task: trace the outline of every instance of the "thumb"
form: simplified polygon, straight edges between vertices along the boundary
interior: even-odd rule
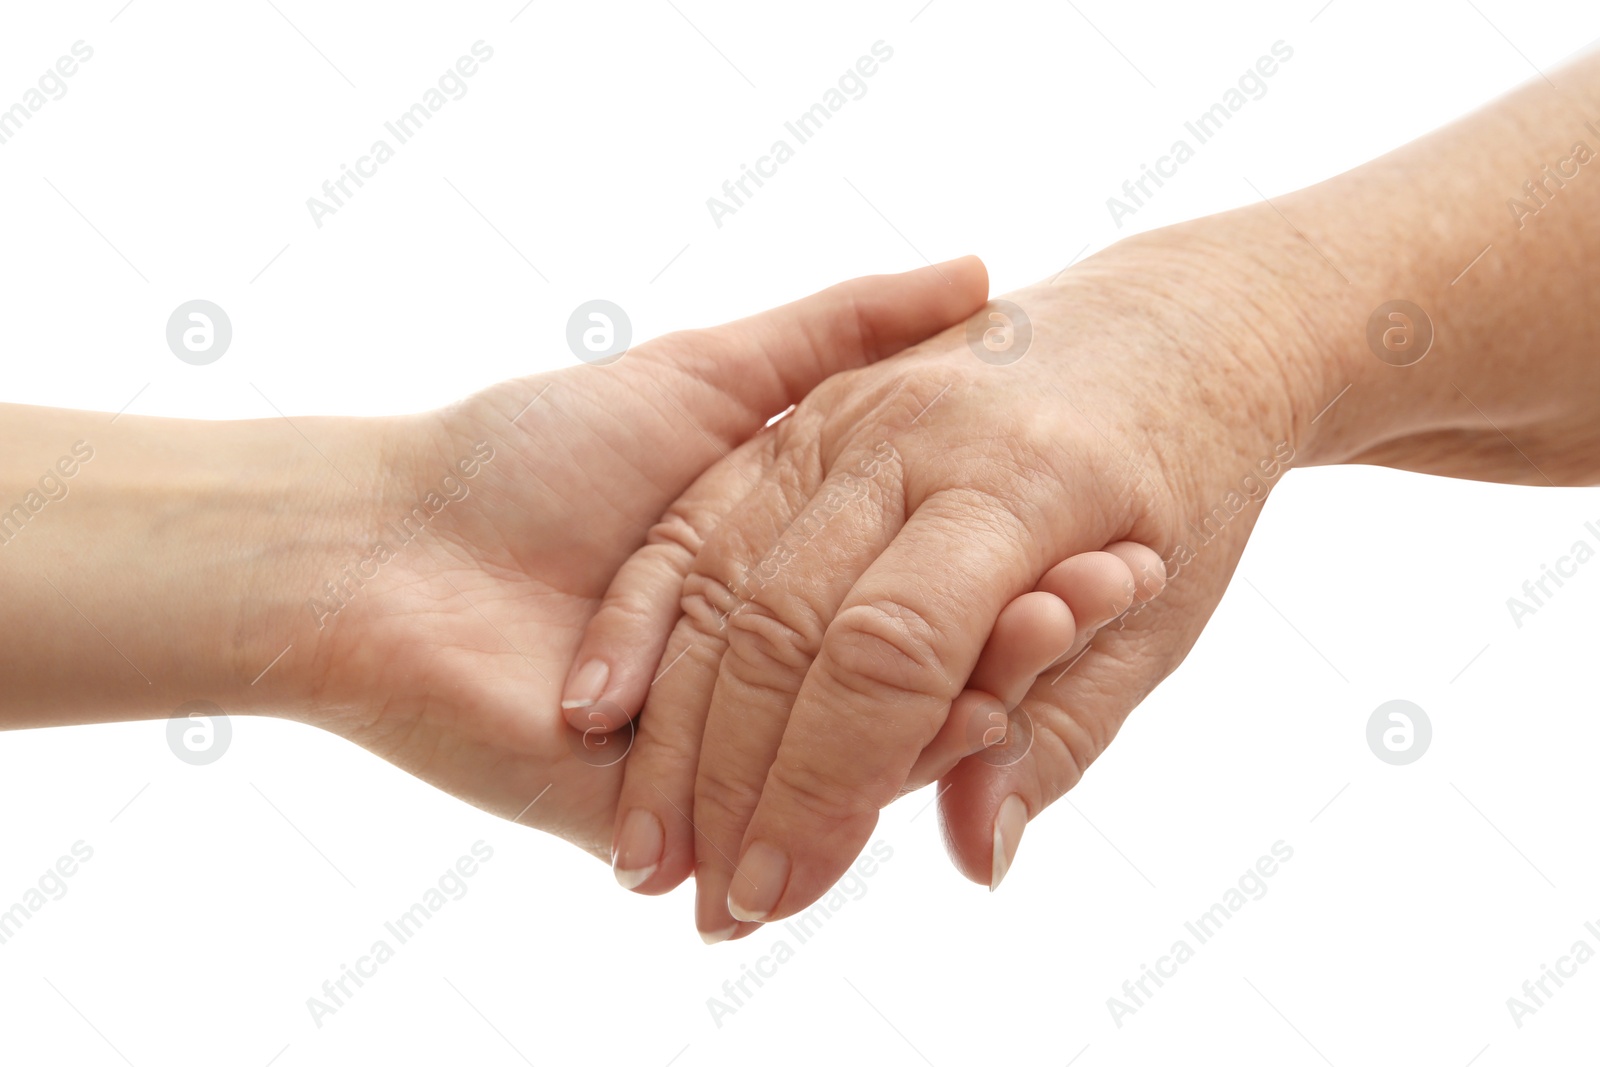
[[[704,389],[687,388],[677,397],[689,413],[705,415],[703,425],[730,444],[743,440],[830,376],[883,359],[965,320],[983,306],[989,289],[986,267],[975,255],[898,274],[867,276],[840,283],[794,302],[714,328],[670,335],[639,351],[641,365],[670,368],[715,388],[714,398]]]
[[[1132,616],[1125,628],[1102,630],[1092,646],[1065,670],[1051,669],[1040,676],[1010,717],[1006,746],[965,758],[942,781],[938,796],[941,827],[951,861],[968,879],[995,889],[1014,863],[1026,823],[1077,785],[1092,762],[1103,752],[1134,707],[1173,669],[1196,638],[1206,619],[1158,599]]]

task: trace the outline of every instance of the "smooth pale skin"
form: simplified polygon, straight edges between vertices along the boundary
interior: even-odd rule
[[[217,423],[0,405],[0,510],[25,497],[79,439],[94,453],[65,483],[68,495],[39,509],[1,550],[0,726],[12,728],[164,717],[189,700],[210,700],[228,713],[274,714],[326,727],[486,811],[550,831],[603,858],[608,857],[623,766],[566,726],[558,694],[581,635],[609,583],[665,509],[711,464],[831,375],[893,353],[971,315],[988,295],[983,264],[970,258],[905,274],[858,279],[784,307],[720,327],[670,335],[639,346],[609,368],[583,366],[505,383],[436,413],[381,419],[303,418]],[[369,547],[453,472],[470,494],[443,507],[418,536],[373,574]],[[338,613],[318,619],[307,603],[348,566],[372,576]],[[463,479],[455,465],[488,441],[494,458]]]
[[[692,652],[649,693],[616,827],[620,879],[654,893],[695,871],[699,931],[713,941],[798,912],[819,898],[867,843],[879,810],[929,770],[928,759],[1007,605],[1032,590],[1055,562],[1126,541],[1151,547],[1168,563],[1165,592],[1100,635],[1067,674],[1041,673],[1021,704],[1036,729],[1028,755],[1008,765],[969,756],[943,776],[939,807],[953,860],[968,877],[992,886],[1009,866],[1025,823],[1075,785],[1140,700],[1185,657],[1223,594],[1259,511],[1251,504],[1190,560],[1179,553],[1197,523],[1286,447],[1295,465],[1370,463],[1442,475],[1524,484],[1590,485],[1600,476],[1600,315],[1600,163],[1570,164],[1576,142],[1600,151],[1587,119],[1600,113],[1600,59],[1588,55],[1469,117],[1331,181],[1263,203],[1124,240],[1058,277],[1010,295],[1033,320],[1032,349],[1008,367],[977,361],[957,329],[907,354],[827,381],[737,460],[758,484],[712,469],[673,515],[703,547],[684,566],[683,607],[662,660],[634,661],[658,645],[634,624],[675,614],[635,601],[635,618],[602,609],[574,662],[610,661],[615,678],[653,672],[686,647]],[[1400,368],[1377,358],[1366,337],[1375,309],[1399,298],[1425,308],[1436,338],[1422,362]],[[856,495],[826,521],[796,522],[844,486]],[[661,823],[660,864],[649,869],[648,819]],[[774,559],[784,560],[774,580],[749,583],[751,571]],[[625,602],[638,575],[628,567],[611,594]],[[1563,188],[1544,176],[1547,163],[1568,172]],[[1523,184],[1547,182],[1537,202]]]

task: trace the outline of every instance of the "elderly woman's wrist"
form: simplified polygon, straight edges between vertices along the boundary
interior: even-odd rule
[[[1303,261],[1304,247],[1296,248],[1277,231],[1284,224],[1248,209],[1196,220],[1126,239],[1077,268],[1079,280],[1102,287],[1135,291],[1128,308],[1170,338],[1180,359],[1173,370],[1194,377],[1199,400],[1212,417],[1234,423],[1242,436],[1268,438],[1292,448],[1296,465],[1327,462],[1330,453],[1350,446],[1325,434],[1325,415],[1338,405],[1349,382],[1348,357],[1336,342],[1348,313],[1343,297]],[[1352,427],[1346,424],[1340,434],[1350,437]],[[1358,435],[1378,432],[1362,427]]]
[[[1394,450],[1401,443],[1456,426],[1461,407],[1441,363],[1439,338],[1449,306],[1435,282],[1433,265],[1421,251],[1404,256],[1325,233],[1312,222],[1329,217],[1328,204],[1299,203],[1295,193],[1276,205],[1266,203],[1174,227],[1181,243],[1216,250],[1207,283],[1234,294],[1240,344],[1267,352],[1267,366],[1282,376],[1289,431],[1298,467],[1360,461],[1375,449]],[[1456,370],[1468,353],[1456,352]]]

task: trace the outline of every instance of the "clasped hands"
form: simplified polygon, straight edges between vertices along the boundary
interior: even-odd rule
[[[802,910],[820,898],[866,845],[880,810],[898,796],[936,781],[946,844],[959,871],[993,890],[1012,863],[1025,823],[1077,782],[1131,709],[1190,648],[1242,550],[1247,521],[1186,571],[1183,597],[1161,596],[1189,499],[1205,492],[1206,454],[1243,448],[1254,423],[1174,419],[1208,404],[1192,377],[1176,373],[1206,329],[1175,342],[1181,312],[1131,314],[1090,260],[1053,285],[1012,294],[1032,316],[1033,346],[1005,365],[979,358],[968,342],[968,318],[984,315],[988,276],[973,257],[900,275],[863,278],[725,327],[666,336],[634,349],[612,367],[581,367],[495,386],[446,411],[403,421],[388,448],[391,479],[426,481],[426,470],[491,443],[471,496],[439,517],[437,535],[404,562],[410,578],[342,613],[327,643],[319,695],[346,712],[318,721],[485,809],[546,829],[612,861],[618,881],[637,893],[664,893],[694,875],[700,936],[714,944]],[[1164,441],[1158,456],[1129,444],[1155,435]]]

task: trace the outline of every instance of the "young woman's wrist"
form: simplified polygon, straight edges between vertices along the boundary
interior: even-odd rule
[[[395,417],[295,419],[304,436],[273,471],[262,466],[256,484],[240,483],[237,497],[221,507],[236,509],[240,535],[255,544],[241,576],[244,585],[235,625],[216,654],[239,710],[292,718],[341,732],[352,718],[365,721],[382,695],[373,692],[382,672],[373,668],[371,638],[384,611],[383,593],[410,582],[436,546],[435,516],[449,501],[449,487],[440,483],[441,455],[459,453],[437,412]],[[235,424],[244,447],[265,447],[286,428],[280,423]],[[259,446],[247,444],[257,433],[263,435]]]
[[[19,407],[8,410],[7,456],[0,460],[0,499],[16,498],[22,507],[0,552],[8,577],[7,631],[14,635],[0,658],[15,681],[0,710],[4,726],[27,726],[160,717],[195,699],[212,702],[228,713],[301,712],[311,706],[326,668],[306,605],[316,588],[368,534],[383,481],[382,420],[307,419],[224,422],[146,418]],[[40,489],[38,442],[58,440],[68,459]]]

